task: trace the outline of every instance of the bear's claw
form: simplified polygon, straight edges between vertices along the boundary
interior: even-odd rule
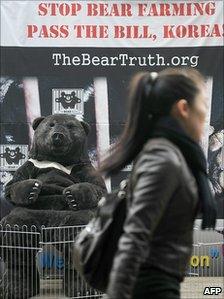
[[[32,201],[36,201],[37,198],[41,190],[40,186],[41,188],[41,185],[37,182],[35,182],[33,187],[32,188],[31,192],[29,194],[29,200]]]
[[[66,202],[67,200],[68,206],[71,208],[69,209],[76,210],[77,208],[77,204],[75,203],[75,199],[74,199],[72,194],[71,191],[69,191],[69,190],[65,192],[66,198]]]

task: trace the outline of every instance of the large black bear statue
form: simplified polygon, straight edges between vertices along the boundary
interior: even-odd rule
[[[7,225],[20,227],[24,225],[29,228],[35,226],[39,232],[42,226],[49,227],[74,226],[87,224],[93,215],[99,200],[106,191],[105,183],[101,176],[96,173],[89,159],[86,148],[86,143],[89,127],[87,123],[77,120],[73,115],[58,114],[45,117],[40,117],[34,120],[33,124],[34,134],[33,142],[29,155],[29,159],[16,171],[12,180],[6,185],[5,192],[6,199],[15,206],[11,213],[2,219],[1,224],[5,228]],[[6,269],[2,283],[3,292],[5,298],[12,298],[23,299],[32,297],[39,293],[39,283],[38,272],[35,268],[35,255],[30,253],[19,255],[18,249],[12,250],[6,253],[4,257]],[[71,269],[66,269],[64,275],[64,289],[67,295],[76,291],[71,289],[70,280],[75,280],[74,275],[70,275]],[[31,239],[25,241],[30,244],[17,244],[22,242],[21,239],[15,238],[16,244],[10,244],[17,248],[29,246],[35,248],[36,245],[32,243]],[[21,265],[27,269],[22,272]],[[7,242],[3,237],[2,242]]]

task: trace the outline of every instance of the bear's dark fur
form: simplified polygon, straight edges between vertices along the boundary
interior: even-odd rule
[[[106,190],[104,182],[101,176],[96,173],[88,157],[86,149],[86,138],[89,131],[89,126],[87,123],[78,121],[74,116],[61,114],[57,114],[46,117],[37,118],[33,123],[34,137],[28,160],[16,171],[12,180],[6,185],[5,194],[7,200],[15,206],[11,213],[2,219],[1,223],[4,227],[8,224],[12,226],[17,225],[20,227],[23,225],[30,227],[34,225],[40,230],[43,225],[47,227],[70,226],[87,224],[93,215],[96,207],[100,198]],[[19,266],[13,261],[7,260],[8,271],[7,275],[8,283],[8,288],[6,292],[9,298],[28,298],[38,293],[38,288],[34,288],[34,293],[30,293],[29,289],[25,290],[26,279],[29,282],[29,277],[23,277],[23,281],[21,281]],[[32,239],[27,246],[33,246]],[[18,288],[17,284],[20,284],[23,288]],[[14,275],[9,275],[11,270]],[[18,262],[24,264],[24,260]],[[13,281],[10,281],[10,277],[13,277]],[[21,289],[21,295],[17,292]],[[18,271],[18,278],[16,274]]]

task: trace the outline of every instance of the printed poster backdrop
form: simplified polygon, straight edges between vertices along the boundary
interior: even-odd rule
[[[1,86],[0,94],[1,122],[0,171],[1,180],[0,191],[4,197],[4,186],[11,178],[15,170],[26,161],[33,134],[31,123],[37,116],[58,113],[68,113],[88,122],[92,126],[88,142],[88,149],[91,160],[96,165],[100,157],[118,137],[125,123],[127,86],[131,76],[138,71],[150,71],[157,72],[167,67],[179,67],[184,66],[197,69],[205,75],[207,84],[207,93],[209,106],[205,129],[201,144],[208,158],[208,170],[219,208],[219,218],[223,219],[224,181],[223,169],[224,163],[223,135],[224,131],[223,72],[223,0],[207,1],[180,1],[30,1],[15,1],[1,0]],[[130,164],[116,176],[107,181],[108,189],[116,187],[122,179],[126,177],[132,168]]]

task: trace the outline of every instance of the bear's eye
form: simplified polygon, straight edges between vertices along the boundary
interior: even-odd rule
[[[54,127],[56,125],[54,123],[50,123],[49,125],[50,127]]]
[[[75,126],[73,124],[67,124],[67,128],[71,129]]]

